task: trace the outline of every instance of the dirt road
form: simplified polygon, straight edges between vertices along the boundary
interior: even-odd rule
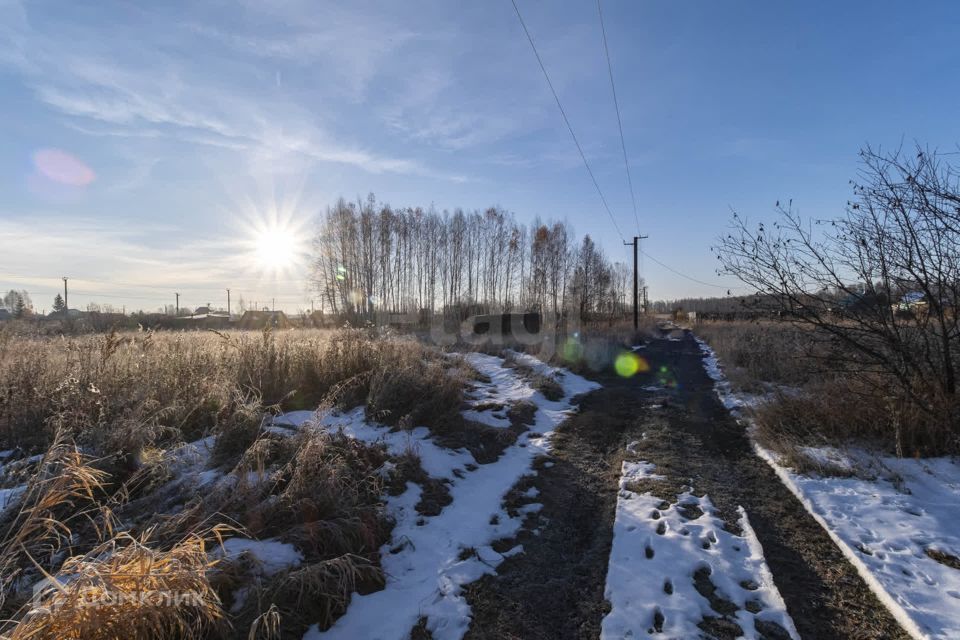
[[[695,494],[707,493],[727,523],[735,523],[738,504],[744,507],[762,545],[774,580],[803,639],[896,639],[907,637],[821,528],[762,460],[754,455],[744,431],[718,401],[702,365],[700,351],[689,333],[678,340],[657,339],[642,351],[651,369],[626,380],[609,371],[592,376],[605,386],[582,400],[580,413],[567,421],[555,435],[553,458],[541,462],[538,475],[522,488],[536,486],[544,509],[530,518],[530,528],[518,537],[526,552],[509,560],[497,572],[468,588],[474,616],[468,638],[520,638],[524,639],[599,638],[601,620],[610,607],[603,597],[621,463],[628,443],[640,440],[637,451],[667,478],[654,489],[657,496],[672,502],[683,487],[692,486]],[[737,628],[728,624],[729,611],[717,610],[717,616],[702,622],[702,638],[736,638]],[[766,637],[776,640],[780,631],[772,628]]]

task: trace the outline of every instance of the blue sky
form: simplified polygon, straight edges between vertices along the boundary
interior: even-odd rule
[[[372,192],[392,205],[478,208],[499,204],[529,223],[536,216],[568,220],[578,234],[590,233],[612,257],[630,257],[601,206],[508,1],[477,2],[258,2],[81,3],[0,1],[0,253],[0,288],[27,287],[39,307],[48,307],[62,275],[74,277],[72,307],[94,300],[148,310],[171,301],[178,290],[186,307],[219,300],[226,285],[249,300],[276,297],[286,309],[305,304],[296,270],[269,280],[250,267],[251,233],[263,211],[278,209],[307,235],[311,218],[341,195],[350,199]],[[605,0],[604,12],[643,232],[650,255],[715,287],[694,283],[645,259],[644,272],[655,298],[724,293],[729,283],[715,277],[710,245],[727,225],[731,207],[752,218],[769,217],[774,201],[792,198],[803,214],[823,216],[841,212],[863,143],[895,147],[903,140],[955,151],[959,136],[960,6],[954,2],[807,2],[803,3]],[[521,10],[624,235],[635,230],[594,1],[518,0]]]

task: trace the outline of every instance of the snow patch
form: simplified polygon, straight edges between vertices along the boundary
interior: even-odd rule
[[[703,635],[697,625],[705,617],[719,616],[695,587],[694,574],[707,572],[718,596],[739,609],[732,615],[746,639],[759,638],[756,620],[778,623],[794,640],[799,637],[765,561],[762,549],[741,507],[739,523],[744,536],[737,536],[727,531],[708,497],[697,497],[686,491],[677,497],[677,502],[664,508],[661,499],[648,493],[636,493],[625,488],[627,482],[658,478],[651,463],[624,461],[613,529],[613,538],[604,597],[611,603],[611,612],[602,620],[601,639],[639,638],[653,632],[665,638],[693,638]]]
[[[27,488],[27,485],[22,485],[10,488],[4,488],[0,489],[0,515],[19,498]]]
[[[303,560],[303,556],[292,544],[281,542],[275,539],[257,540],[239,537],[224,540],[223,549],[216,549],[214,556],[232,559],[239,557],[242,553],[246,553],[255,560],[262,575],[271,576],[286,569],[299,567]]]
[[[781,480],[826,531],[876,595],[907,632],[915,638],[945,640],[960,637],[960,572],[929,557],[932,551],[960,557],[960,536],[956,532],[956,521],[960,508],[960,464],[949,458],[916,459],[876,458],[871,465],[882,470],[876,480],[853,477],[821,477],[797,473],[781,464],[777,455],[753,441],[754,451],[772,467]],[[711,348],[698,338],[707,372],[716,382],[716,393],[735,416],[749,422],[738,409],[746,404],[730,387]],[[821,466],[854,472],[859,465],[855,452],[828,447],[801,447],[800,452]]]
[[[533,474],[534,459],[549,452],[552,432],[574,409],[569,398],[600,386],[566,371],[562,374],[525,354],[521,363],[539,372],[549,371],[565,391],[565,399],[553,402],[546,399],[498,357],[472,353],[464,358],[491,383],[479,383],[470,400],[508,405],[512,401],[528,400],[537,406],[533,425],[493,463],[478,466],[467,451],[452,451],[434,444],[425,428],[407,434],[364,422],[361,410],[337,416],[313,417],[304,420],[325,429],[338,428],[348,435],[369,442],[383,442],[393,454],[416,446],[425,470],[431,477],[446,479],[452,502],[435,517],[423,517],[414,510],[421,497],[421,487],[409,482],[405,493],[387,500],[387,509],[396,521],[391,541],[381,549],[381,562],[387,578],[385,589],[366,595],[354,594],[346,613],[328,630],[322,633],[315,624],[304,636],[305,640],[332,638],[381,640],[404,639],[422,617],[434,640],[461,640],[471,621],[470,607],[463,596],[463,586],[495,571],[505,558],[523,552],[519,545],[501,555],[490,546],[495,541],[516,536],[528,515],[543,507],[536,504],[522,506],[517,517],[510,517],[502,505],[505,496],[523,476]]]

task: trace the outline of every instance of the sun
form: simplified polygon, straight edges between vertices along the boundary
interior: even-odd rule
[[[236,235],[230,244],[238,250],[234,256],[240,269],[263,282],[269,281],[278,282],[283,278],[291,280],[305,280],[309,268],[313,238],[312,222],[315,218],[317,209],[310,203],[303,202],[297,192],[280,198],[274,193],[258,198],[250,196],[235,195],[237,201],[231,213],[236,223]]]
[[[276,227],[259,230],[257,236],[254,240],[255,248],[255,259],[260,268],[267,271],[281,271],[291,266],[302,251],[299,238],[289,229]]]

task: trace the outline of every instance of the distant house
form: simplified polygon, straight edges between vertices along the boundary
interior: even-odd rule
[[[919,291],[915,291],[904,294],[901,298],[900,304],[907,307],[925,304],[926,300],[926,297],[924,293]]]
[[[283,311],[261,311],[249,310],[244,312],[238,323],[238,328],[245,329],[263,329],[268,327],[280,329],[286,329],[292,326],[290,321]]]
[[[82,318],[88,316],[89,312],[76,309],[68,309],[67,312],[68,317],[73,318]]]
[[[230,318],[227,313],[207,312],[197,313],[187,316],[179,316],[172,319],[172,327],[184,329],[186,328],[205,329],[225,329],[230,327]],[[208,309],[205,307],[201,307],[197,310]]]
[[[80,318],[88,316],[90,312],[78,310],[79,309],[68,309],[67,311],[68,317],[73,318]],[[47,314],[47,318],[64,318],[64,311],[52,311]]]
[[[304,326],[317,328],[334,327],[338,325],[338,319],[336,316],[329,314],[325,314],[321,311],[317,310],[307,315],[304,320]]]
[[[916,291],[903,294],[899,302],[895,307],[897,311],[916,314],[925,312],[928,306],[928,301],[926,296],[923,292]]]

